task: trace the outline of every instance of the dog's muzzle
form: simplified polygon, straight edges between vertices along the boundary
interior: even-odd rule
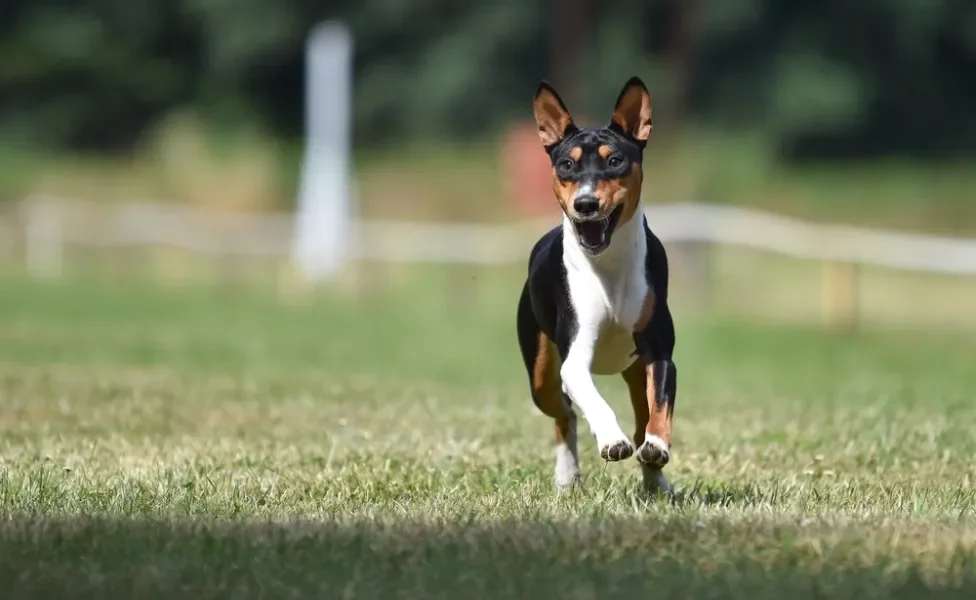
[[[591,218],[573,221],[577,235],[583,248],[593,254],[599,253],[609,245],[613,232],[623,210],[623,205],[618,205],[610,214],[605,216],[597,215]]]

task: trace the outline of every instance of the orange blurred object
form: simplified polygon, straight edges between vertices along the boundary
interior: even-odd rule
[[[505,133],[500,150],[501,154],[500,159],[508,195],[515,204],[515,210],[523,217],[538,217],[551,214],[559,209],[552,190],[552,168],[550,159],[541,144],[535,125],[526,124],[513,126]]]

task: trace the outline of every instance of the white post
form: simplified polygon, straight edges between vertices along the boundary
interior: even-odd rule
[[[340,268],[350,242],[351,194],[350,176],[352,59],[353,39],[348,27],[338,21],[318,24],[311,32],[306,47],[306,147],[303,161],[296,219],[296,234],[292,255],[303,275],[310,279],[324,279],[335,275]]]

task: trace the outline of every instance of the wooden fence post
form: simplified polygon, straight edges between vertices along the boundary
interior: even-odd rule
[[[821,272],[821,310],[824,324],[833,329],[848,331],[856,329],[858,318],[858,273],[859,267],[856,263],[844,261],[823,261]]]

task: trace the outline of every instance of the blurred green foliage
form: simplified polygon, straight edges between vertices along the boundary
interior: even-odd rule
[[[279,137],[299,138],[303,120],[303,51],[307,31],[322,19],[341,18],[352,26],[357,41],[355,123],[357,145],[374,147],[431,137],[471,138],[492,135],[511,120],[530,117],[529,100],[539,78],[556,75],[576,111],[602,121],[623,79],[639,73],[652,88],[659,117],[654,131],[666,133],[680,124],[762,136],[779,156],[790,159],[896,156],[939,157],[973,154],[976,146],[976,4],[970,0],[620,0],[616,2],[497,0],[487,3],[446,0],[132,0],[5,0],[0,6],[0,138],[49,150],[129,149],[156,118],[188,105],[221,124],[258,123]]]

